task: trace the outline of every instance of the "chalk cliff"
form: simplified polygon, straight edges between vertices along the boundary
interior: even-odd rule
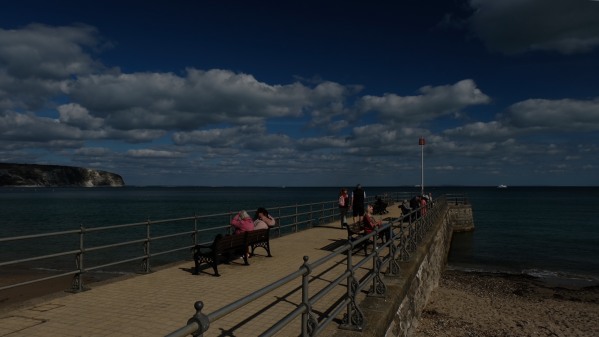
[[[51,187],[67,186],[76,187],[118,186],[124,186],[123,178],[117,174],[104,171],[78,167],[53,165],[20,164],[6,163],[0,163],[0,186],[28,186]]]

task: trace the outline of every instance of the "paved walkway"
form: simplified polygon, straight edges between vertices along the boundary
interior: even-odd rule
[[[23,336],[115,336],[163,336],[185,325],[187,321],[195,312],[193,304],[200,299],[204,302],[204,313],[210,313],[297,270],[303,263],[302,256],[309,256],[310,263],[330,253],[332,249],[344,243],[347,236],[346,232],[337,222],[271,240],[271,251],[274,257],[268,258],[260,248],[256,251],[258,255],[250,259],[250,266],[243,266],[241,258],[228,265],[219,265],[220,277],[214,277],[207,273],[192,275],[193,261],[182,262],[146,275],[139,275],[115,282],[90,285],[91,290],[74,294],[69,294],[12,311],[0,314],[0,336],[18,337]],[[300,278],[250,304],[212,323],[208,332],[203,336],[256,336],[263,332],[295,308],[301,299]],[[331,280],[346,268],[337,261],[320,267],[315,271],[310,290],[312,297],[318,289],[330,284]],[[322,313],[346,291],[345,282],[334,288],[330,296],[325,296],[312,310]],[[299,322],[297,319],[277,336],[299,336]],[[337,322],[329,326],[322,336],[329,336],[337,331]],[[399,215],[396,207],[390,207],[390,216],[395,217]],[[364,268],[372,267],[371,263],[365,263]]]

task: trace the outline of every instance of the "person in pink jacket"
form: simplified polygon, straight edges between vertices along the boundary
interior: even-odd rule
[[[235,228],[234,234],[237,234],[242,233],[248,231],[253,231],[254,229],[254,223],[252,219],[249,215],[245,210],[242,210],[232,219],[230,224]]]

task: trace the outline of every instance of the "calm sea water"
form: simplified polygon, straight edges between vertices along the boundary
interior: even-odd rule
[[[461,193],[468,197],[472,205],[476,229],[472,233],[455,233],[448,262],[450,268],[531,274],[539,276],[573,279],[599,279],[599,188],[569,187],[510,187],[506,189],[491,187],[434,187],[426,189],[434,196],[449,193]],[[253,210],[260,206],[270,207],[335,200],[339,188],[280,188],[134,187],[118,188],[41,188],[0,188],[0,237],[16,236],[76,229],[81,226],[94,227],[190,216],[235,211],[242,209]],[[402,192],[417,193],[417,189],[400,187],[366,188],[367,194],[372,195],[388,192]],[[0,260],[5,260],[8,252],[0,250]]]

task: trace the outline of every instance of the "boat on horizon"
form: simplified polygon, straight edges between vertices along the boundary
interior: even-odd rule
[[[502,189],[508,188],[507,187],[507,185],[501,184],[502,185],[498,185],[497,188]]]

